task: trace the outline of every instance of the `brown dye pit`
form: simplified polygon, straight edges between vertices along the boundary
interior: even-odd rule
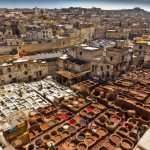
[[[81,107],[85,106],[84,105],[84,104],[80,102],[78,106]]]
[[[33,116],[37,119],[42,117],[41,116],[40,114],[39,114],[37,114]]]
[[[80,124],[76,124],[75,126],[78,130],[81,126]]]
[[[85,134],[81,133],[77,136],[77,138],[78,140],[83,141],[85,138]]]
[[[92,145],[94,141],[92,138],[87,138],[84,140],[87,145]]]
[[[72,133],[76,131],[76,128],[72,126],[71,125],[68,129],[68,131]]]
[[[76,149],[77,145],[77,141],[76,140],[72,140],[70,143],[70,146],[68,146],[74,150]]]
[[[50,127],[46,124],[43,124],[40,126],[42,130],[45,130],[49,128]]]
[[[126,134],[128,132],[126,128],[121,128],[118,130],[124,134]]]
[[[89,112],[88,114],[87,112],[87,117],[91,118],[94,117],[94,113],[93,112]]]
[[[34,138],[35,134],[33,132],[29,132],[30,139]]]
[[[51,121],[47,123],[49,124],[47,125],[51,126],[55,125],[55,122],[53,121]]]
[[[134,132],[130,132],[129,136],[135,140],[138,140],[138,135],[135,133]]]
[[[58,122],[62,119],[58,118],[53,119],[57,122]]]
[[[115,117],[111,117],[110,120],[111,121],[115,123],[119,123],[119,120]]]
[[[84,143],[80,143],[78,146],[78,150],[86,150],[87,148],[87,147]]]
[[[119,144],[120,144],[121,140],[121,136],[120,138],[119,136],[114,134],[114,135],[111,136],[111,139],[114,143]]]
[[[94,133],[92,135],[92,139],[95,140],[97,140],[99,137],[99,135]]]
[[[106,111],[109,113],[107,114],[114,115],[115,114],[115,110],[111,109],[110,109]]]
[[[102,129],[101,129],[97,131],[100,136],[105,136],[106,135],[106,131]]]
[[[59,135],[58,135],[54,137],[54,139],[57,143],[58,142],[63,138]]]
[[[85,126],[86,125],[84,120],[82,119],[80,122],[81,126]]]
[[[106,147],[102,146],[99,150],[108,150]]]
[[[63,137],[67,137],[69,134],[70,133],[66,131],[65,130],[62,134]]]
[[[65,128],[61,127],[56,130],[59,132],[61,132],[65,130],[63,129]]]
[[[131,118],[130,120],[129,118],[129,122],[134,123],[132,124],[136,124],[136,120],[135,120]]]
[[[34,145],[29,145],[28,148],[28,150],[34,150]]]
[[[95,108],[95,110],[94,108],[92,112],[95,114],[97,114],[101,112],[98,108]]]
[[[81,110],[81,113],[84,117],[87,113],[87,111],[83,110],[82,112]]]
[[[39,118],[36,120],[40,126],[42,124],[45,122],[40,118]]]
[[[132,149],[133,145],[132,144],[129,140],[125,139],[123,139],[122,142],[122,146],[127,149]]]
[[[107,142],[106,141],[105,146],[108,150],[114,150],[115,148],[111,143]]]

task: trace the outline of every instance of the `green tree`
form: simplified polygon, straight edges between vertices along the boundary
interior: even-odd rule
[[[10,53],[12,55],[14,55],[18,53],[18,52],[17,48],[13,48]]]

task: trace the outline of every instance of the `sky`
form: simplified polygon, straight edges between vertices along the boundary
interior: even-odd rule
[[[107,10],[114,9],[128,9],[136,7],[139,7],[146,10],[150,11],[150,0],[0,0],[0,7],[3,8],[32,8],[36,7],[43,8],[62,8],[75,7],[79,7],[88,8],[95,7],[105,9],[109,9]]]

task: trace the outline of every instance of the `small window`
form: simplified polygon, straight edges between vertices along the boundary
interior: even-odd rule
[[[43,34],[45,34],[45,31],[43,31]]]
[[[27,67],[27,64],[24,64],[24,67]]]
[[[18,68],[21,68],[21,65],[18,65]]]
[[[12,45],[12,42],[10,42],[10,45]]]
[[[11,68],[7,68],[7,71],[10,72],[11,72]]]
[[[26,75],[28,75],[28,72],[26,71],[23,73]]]
[[[101,70],[103,71],[103,66],[101,66]]]
[[[107,65],[107,69],[109,69],[109,65]]]
[[[65,45],[65,42],[63,42],[63,45]]]
[[[110,58],[111,62],[113,59],[112,55]]]
[[[92,72],[94,72],[94,65],[92,65]]]
[[[139,46],[139,49],[142,49],[142,46]]]
[[[42,74],[42,72],[40,70],[39,73],[40,77]]]
[[[109,78],[109,72],[107,70],[106,75],[106,77]]]
[[[10,76],[9,74],[9,78],[12,78],[11,74]]]
[[[82,52],[80,52],[81,57],[82,56]]]
[[[122,62],[124,60],[124,56],[122,56]]]

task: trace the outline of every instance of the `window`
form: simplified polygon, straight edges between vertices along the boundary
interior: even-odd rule
[[[139,49],[142,49],[142,46],[139,46]]]
[[[106,77],[109,78],[109,72],[107,70],[106,75]]]
[[[82,56],[82,52],[80,52],[81,57]]]
[[[103,66],[101,66],[101,70],[103,71]]]
[[[109,65],[107,65],[107,69],[109,69]]]
[[[65,42],[63,42],[63,45],[65,45]]]
[[[10,72],[11,72],[11,68],[7,68],[7,71]]]
[[[48,33],[48,31],[45,32]]]
[[[9,74],[9,78],[12,78],[11,74],[10,76]]]
[[[10,42],[10,45],[12,45],[12,42]]]
[[[113,59],[112,55],[110,58],[111,62]]]
[[[18,65],[18,68],[21,68],[21,65]]]
[[[45,34],[45,31],[43,31],[43,34]]]
[[[122,62],[124,60],[124,56],[122,56]]]
[[[25,70],[24,75],[28,75],[28,72],[26,71]]]
[[[27,67],[27,64],[24,64],[24,67]]]
[[[40,70],[39,73],[40,77],[42,74],[42,72]]]
[[[92,65],[92,72],[94,72],[94,65]]]

